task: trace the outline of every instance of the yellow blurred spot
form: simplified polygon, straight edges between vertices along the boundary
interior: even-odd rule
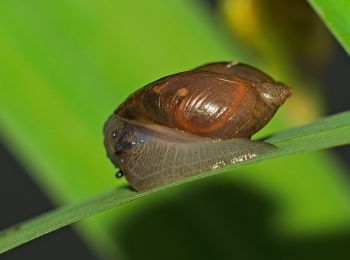
[[[255,7],[254,0],[224,0],[223,7],[224,11],[232,30],[237,33],[239,37],[250,38],[256,32],[257,28],[257,12]]]

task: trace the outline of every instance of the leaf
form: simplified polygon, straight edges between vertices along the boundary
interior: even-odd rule
[[[215,171],[204,173],[167,185],[163,186],[147,192],[140,193],[130,190],[128,187],[116,188],[111,191],[78,204],[57,209],[8,229],[0,233],[0,254],[36,238],[65,226],[103,211],[171,187],[208,176],[214,175],[235,168],[286,155],[343,145],[350,143],[350,111],[328,117],[314,123],[282,132],[265,140],[272,143],[279,148],[271,152],[242,163]]]
[[[309,1],[316,11],[324,21],[326,24],[334,34],[338,40],[343,46],[347,51],[349,55],[350,53],[350,1],[346,0],[340,0],[336,1],[328,0],[309,0]]]

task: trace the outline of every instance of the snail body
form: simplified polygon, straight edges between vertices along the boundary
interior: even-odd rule
[[[124,174],[130,185],[138,191],[143,191],[189,176],[247,160],[258,155],[274,149],[273,145],[267,143],[250,141],[250,137],[268,123],[277,110],[291,94],[290,89],[282,84],[277,82],[262,72],[248,65],[237,63],[220,62],[208,64],[192,70],[165,77],[143,87],[127,98],[115,111],[104,125],[105,145],[108,157]]]

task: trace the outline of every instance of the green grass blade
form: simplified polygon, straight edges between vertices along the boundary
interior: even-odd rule
[[[309,1],[316,11],[320,16],[346,50],[350,55],[350,1],[346,0],[340,0],[336,1],[328,0],[309,0]]]
[[[278,157],[296,153],[328,148],[350,143],[350,111],[328,117],[314,123],[282,132],[271,137],[265,140],[274,144],[279,148],[271,152],[242,163],[215,171],[201,174],[147,192],[139,193],[131,190],[126,187],[116,188],[111,191],[98,196],[76,205],[63,207],[3,231],[0,235],[0,253],[4,252],[57,229],[98,213],[111,208],[171,187],[177,185],[222,172],[226,171],[233,168],[255,163],[259,161],[263,161]]]

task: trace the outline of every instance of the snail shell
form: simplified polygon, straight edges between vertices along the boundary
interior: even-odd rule
[[[258,155],[274,149],[273,145],[267,143],[250,141],[250,137],[268,123],[277,110],[291,94],[291,90],[281,83],[275,81],[264,73],[248,65],[237,63],[220,62],[205,65],[192,70],[165,77],[143,87],[127,98],[115,111],[104,125],[105,145],[108,157],[124,174],[130,185],[137,191],[143,191],[189,176],[247,160]]]

